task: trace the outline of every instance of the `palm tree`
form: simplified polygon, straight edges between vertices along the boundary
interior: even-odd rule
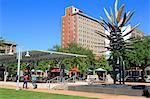
[[[100,23],[109,34],[108,35],[101,33],[98,31],[95,32],[97,33],[104,37],[110,41],[108,49],[110,49],[111,53],[110,62],[113,68],[114,84],[116,84],[116,68],[119,68],[120,76],[120,85],[121,83],[121,79],[122,77],[122,81],[124,85],[124,72],[123,59],[122,54],[128,46],[127,46],[125,41],[124,38],[124,37],[128,35],[138,26],[140,25],[138,24],[131,28],[131,30],[124,34],[130,25],[125,25],[127,24],[133,15],[135,11],[132,12],[128,11],[130,12],[125,12],[122,17],[122,13],[124,8],[124,4],[123,3],[119,9],[118,11],[118,0],[116,0],[114,7],[115,12],[113,15],[113,12],[110,6],[110,15],[108,12],[104,7],[104,11],[108,19],[108,22],[106,22],[101,16],[100,19],[101,19]],[[123,26],[124,28],[126,26],[126,27],[123,31]],[[114,15],[115,13],[115,17]]]

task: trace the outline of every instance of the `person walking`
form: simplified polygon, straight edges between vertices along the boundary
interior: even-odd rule
[[[24,73],[23,77],[24,81],[23,84],[23,88],[27,88],[26,89],[29,87],[27,86],[28,80],[28,75],[25,75]]]
[[[36,74],[34,72],[31,76],[33,88],[34,89],[38,88],[37,87],[36,81],[37,79],[36,78]]]

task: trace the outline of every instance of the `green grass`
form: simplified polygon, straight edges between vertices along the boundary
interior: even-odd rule
[[[36,92],[21,90],[18,91],[13,89],[8,89],[0,88],[0,99],[97,99],[95,98],[89,98],[74,96],[64,95],[56,94],[44,93],[40,92]]]

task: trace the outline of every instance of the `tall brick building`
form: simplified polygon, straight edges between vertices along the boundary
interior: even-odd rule
[[[106,49],[104,48],[105,42],[105,38],[101,36],[94,32],[96,31],[96,30],[101,32],[104,33],[104,28],[99,24],[99,20],[96,19],[85,14],[80,10],[72,6],[67,8],[66,8],[65,12],[65,16],[62,16],[62,38],[61,43],[63,48],[69,47],[68,46],[68,44],[73,43],[79,44],[80,45],[86,48],[93,50],[94,54],[98,55],[102,54],[102,52]]]

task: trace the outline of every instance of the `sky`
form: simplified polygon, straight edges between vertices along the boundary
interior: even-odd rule
[[[61,45],[61,16],[65,15],[65,8],[71,6],[73,6],[77,8],[82,10],[84,13],[97,19],[101,19],[98,17],[101,16],[105,19],[107,19],[104,13],[103,7],[104,8],[109,9],[110,5],[113,9],[115,0],[0,0],[0,36],[2,36],[5,40],[9,41],[13,41],[17,43],[18,47],[22,47],[23,50],[46,50],[53,47],[55,45]],[[131,25],[135,25],[138,23],[142,24],[137,28],[142,31],[147,35],[150,35],[150,0],[119,0],[119,8],[123,2],[125,5],[125,11],[131,11],[135,10],[135,13],[131,19],[130,23]]]

